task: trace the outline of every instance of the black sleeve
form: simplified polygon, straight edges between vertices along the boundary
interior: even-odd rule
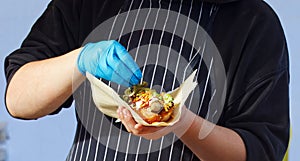
[[[234,130],[240,135],[245,144],[247,155],[247,161],[282,161],[288,145],[289,137],[289,72],[288,53],[284,34],[279,21],[275,13],[263,2],[259,0],[241,1],[229,6],[224,7],[221,14],[219,22],[229,20],[228,24],[230,27],[223,30],[225,36],[217,38],[217,43],[220,47],[220,52],[224,51],[228,53],[225,59],[229,61],[225,65],[228,70],[227,75],[229,80],[226,104],[221,118],[219,124]],[[225,13],[226,9],[230,9],[230,14]],[[229,38],[223,41],[224,37]]]
[[[245,144],[247,153],[247,161],[255,161],[259,160],[270,161],[280,161],[282,160],[288,145],[289,135],[289,115],[288,84],[288,74],[287,70],[283,70],[271,74],[260,79],[248,86],[244,94],[228,106],[225,116],[227,119],[224,125],[236,131],[242,138]]]
[[[81,44],[78,43],[78,30],[79,14],[79,10],[78,6],[79,0],[52,0],[49,4],[44,12],[35,23],[32,27],[30,32],[23,42],[20,48],[15,51],[6,57],[5,62],[5,74],[7,81],[7,86],[15,73],[19,68],[25,64],[30,62],[35,61],[46,59],[58,56],[66,53],[76,48],[80,47]],[[60,111],[61,107],[69,107],[73,102],[72,96],[54,113]]]

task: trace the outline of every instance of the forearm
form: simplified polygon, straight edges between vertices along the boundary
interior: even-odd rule
[[[67,98],[71,96],[73,89],[84,80],[84,78],[81,73],[77,70],[76,61],[79,53],[81,49],[78,49],[71,52],[61,56],[49,59],[38,61],[28,63],[23,66],[15,73],[10,82],[7,88],[6,99],[6,103],[8,111],[15,117],[27,119],[35,119],[46,115],[56,110]]]
[[[246,160],[246,150],[243,141],[237,133],[230,129],[215,125],[196,115],[190,111],[186,110],[185,118],[193,118],[191,125],[183,135],[180,135],[180,132],[174,132],[179,136],[183,143],[189,147],[201,160],[210,161],[220,160],[229,161],[242,161]],[[205,131],[210,131],[206,137],[202,138],[201,134],[205,133]]]

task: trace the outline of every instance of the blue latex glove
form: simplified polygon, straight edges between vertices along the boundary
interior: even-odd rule
[[[133,85],[138,84],[141,79],[142,74],[138,66],[124,47],[118,42],[113,40],[107,41],[102,41],[95,43],[89,43],[84,46],[80,53],[78,57],[77,63],[79,71],[85,75],[86,71],[98,78],[103,78],[105,79],[127,87]]]

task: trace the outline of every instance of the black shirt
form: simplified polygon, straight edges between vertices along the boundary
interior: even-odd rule
[[[172,0],[137,0],[131,1],[97,0],[54,0],[48,6],[46,10],[34,25],[20,48],[8,56],[5,61],[6,76],[9,82],[15,72],[23,65],[32,61],[41,60],[61,55],[77,48],[90,41],[99,41],[105,39],[116,39],[128,49],[143,71],[143,78],[152,83],[152,87],[167,91],[176,88],[190,72],[198,68],[199,72],[197,79],[199,86],[186,102],[186,106],[199,115],[217,124],[234,130],[241,136],[245,144],[247,152],[247,160],[251,161],[264,160],[282,160],[288,143],[289,133],[289,74],[288,53],[284,33],[276,15],[268,5],[259,0],[222,1],[223,3],[216,1],[205,2],[198,0],[188,1]],[[92,100],[89,82],[87,81],[60,107],[70,107],[74,96],[76,107],[78,124],[75,140],[67,160],[197,160],[196,156],[175,136],[171,134],[157,141],[148,141],[127,133],[121,125],[114,122],[115,120],[104,115],[96,109]],[[104,28],[100,25],[110,22],[110,28]],[[198,24],[201,28],[189,29],[193,24]],[[221,76],[224,68],[225,77]],[[84,107],[89,110],[83,110],[79,107]],[[216,102],[214,98],[222,98]],[[97,33],[89,34],[98,29]],[[175,15],[184,15],[179,18]],[[217,50],[213,49],[214,44]],[[59,112],[60,108],[54,113]]]

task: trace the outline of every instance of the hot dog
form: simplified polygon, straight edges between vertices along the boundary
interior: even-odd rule
[[[148,123],[151,124],[155,122],[167,122],[172,119],[173,115],[172,116],[175,106],[173,100],[174,100],[172,96],[170,94],[163,92],[159,94],[153,89],[147,88],[147,84],[148,83],[144,82],[141,84],[139,84],[131,87],[125,90],[123,97],[124,100],[129,104],[131,108],[139,114],[142,118],[144,120]]]

